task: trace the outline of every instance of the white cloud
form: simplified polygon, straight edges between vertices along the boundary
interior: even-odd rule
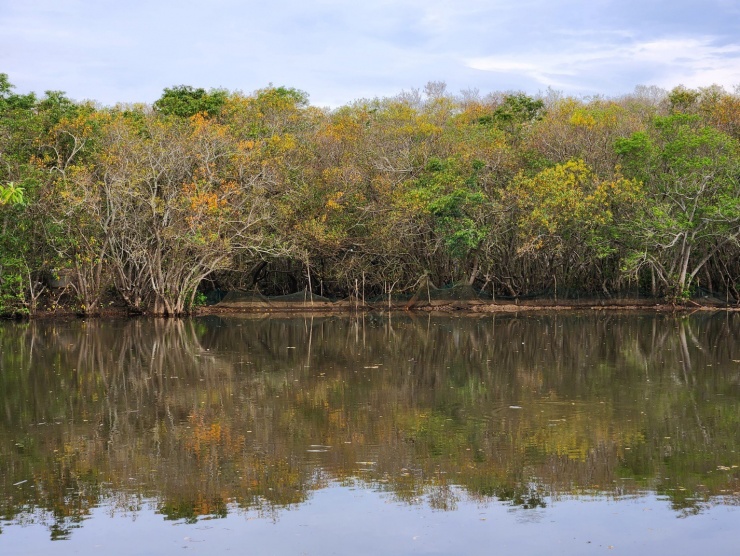
[[[631,74],[638,73],[649,78],[650,83],[670,87],[680,84],[691,86],[704,86],[718,84],[730,89],[740,81],[740,44],[719,45],[714,37],[672,37],[642,41],[614,42],[573,41],[547,52],[538,51],[507,53],[491,56],[470,58],[463,61],[468,67],[483,71],[518,74],[535,80],[546,87],[555,84],[567,90],[592,88],[608,76],[626,81]]]

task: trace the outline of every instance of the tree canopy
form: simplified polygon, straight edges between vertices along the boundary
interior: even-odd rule
[[[308,288],[336,298],[357,293],[360,283],[367,298],[414,293],[422,276],[441,286],[464,282],[493,297],[641,294],[677,300],[699,293],[740,301],[740,208],[739,161],[740,97],[716,87],[667,91],[643,88],[619,98],[576,98],[553,93],[536,97],[519,92],[452,95],[441,82],[394,97],[359,100],[332,110],[310,105],[307,93],[295,88],[269,85],[250,94],[182,85],[167,88],[153,105],[105,107],[71,101],[61,91],[16,95],[7,75],[0,73],[0,310],[6,314],[35,312],[40,302],[51,308],[61,294],[48,284],[62,274],[69,278],[65,294],[82,313],[97,313],[112,296],[133,311],[173,314],[189,313],[207,291],[258,287],[264,294],[287,294]]]

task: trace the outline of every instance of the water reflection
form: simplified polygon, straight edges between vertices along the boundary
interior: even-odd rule
[[[667,498],[678,515],[691,515],[713,504],[739,504],[740,395],[740,315],[723,313],[682,316],[590,312],[582,314],[514,315],[458,318],[423,316],[338,318],[203,318],[191,320],[155,320],[6,323],[0,326],[0,508],[4,524],[45,523],[54,538],[65,538],[102,504],[121,514],[135,513],[152,504],[165,519],[191,521],[245,510],[276,520],[283,509],[305,502],[316,491],[334,485],[382,491],[400,501],[441,510],[454,510],[462,497],[483,502],[493,500],[523,508],[544,508],[551,500],[634,496],[648,492]]]

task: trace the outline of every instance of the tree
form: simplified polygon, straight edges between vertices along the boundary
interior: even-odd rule
[[[522,93],[506,94],[500,103],[488,114],[479,117],[479,123],[486,125],[495,125],[505,131],[516,140],[520,138],[522,131],[543,118],[545,114],[544,100],[534,98]]]
[[[219,89],[214,89],[207,91],[202,88],[195,88],[185,85],[181,85],[170,88],[165,88],[163,94],[154,104],[154,108],[164,115],[171,115],[186,118],[202,113],[212,117],[219,114],[227,98],[227,91]]]
[[[39,209],[38,201],[44,186],[50,179],[49,171],[51,158],[46,156],[45,139],[48,131],[63,114],[75,110],[76,106],[60,92],[49,92],[40,100],[33,94],[15,94],[6,74],[0,74],[0,204],[4,205],[0,211],[0,314],[26,314],[35,312],[37,301],[44,290],[43,271],[56,263],[42,232],[45,221]]]
[[[187,120],[163,118],[156,114],[141,114],[141,118],[113,112],[96,135],[101,148],[93,151],[91,163],[72,164],[66,171],[59,197],[60,222],[74,222],[67,230],[75,246],[84,247],[91,264],[109,272],[117,289],[133,310],[175,316],[191,312],[199,284],[213,271],[230,268],[234,254],[269,251],[270,236],[260,226],[268,214],[259,186],[260,174],[248,168],[252,155],[251,148],[229,136],[226,128],[199,114]],[[74,216],[63,211],[76,211]]]
[[[614,143],[618,138],[626,136],[643,128],[640,117],[614,101],[599,99],[584,101],[569,97],[554,103],[543,118],[537,122],[528,139],[528,146],[551,163],[562,164],[575,159],[583,160],[590,168],[604,176],[614,172],[617,159],[614,149]]]
[[[546,273],[552,276],[560,273],[565,279],[566,285],[584,286],[588,278],[601,275],[603,290],[608,291],[606,281],[613,276],[603,276],[603,271],[597,271],[600,261],[619,255],[618,243],[625,230],[625,216],[630,214],[632,208],[641,198],[641,189],[638,181],[619,177],[607,180],[601,178],[581,160],[574,160],[543,170],[531,178],[522,173],[514,180],[513,187],[505,193],[504,203],[516,213],[520,240],[519,253],[528,257],[542,255],[547,261]]]
[[[679,299],[690,294],[689,286],[704,266],[720,249],[729,244],[737,244],[740,237],[740,155],[738,141],[715,128],[703,125],[698,116],[678,113],[667,117],[656,118],[649,132],[639,132],[616,142],[616,150],[622,159],[625,173],[642,181],[646,188],[646,204],[640,218],[636,219],[632,236],[635,241],[629,267],[635,272],[646,265],[655,273],[669,295]]]
[[[444,282],[460,280],[463,276],[471,286],[477,276],[479,268],[478,249],[488,233],[485,218],[488,199],[478,184],[477,175],[483,168],[483,163],[475,161],[468,165],[453,157],[443,160],[431,158],[421,176],[409,183],[399,206],[410,213],[420,228],[420,232],[429,239],[424,248],[431,264],[433,254],[438,261],[437,268],[429,268],[433,273],[433,278]]]

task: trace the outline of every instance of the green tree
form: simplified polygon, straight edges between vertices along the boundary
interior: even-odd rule
[[[212,89],[208,91],[202,88],[195,88],[185,85],[165,88],[162,95],[154,104],[154,108],[162,114],[187,118],[199,113],[204,113],[210,116],[215,116],[219,114],[227,98],[227,91],[219,89]]]
[[[417,220],[431,232],[435,246],[432,251],[439,249],[452,264],[446,275],[440,275],[436,277],[443,281],[458,280],[462,277],[457,272],[464,272],[468,283],[472,284],[477,276],[479,265],[477,252],[488,231],[485,220],[485,212],[488,198],[480,188],[476,176],[483,168],[483,163],[475,160],[469,166],[454,158],[443,159],[431,158],[423,173],[413,182],[404,199],[404,203],[407,209],[418,212]]]
[[[702,124],[698,116],[679,114],[656,118],[651,129],[617,141],[615,150],[621,156],[626,174],[644,181],[647,197],[641,217],[635,220],[632,237],[634,241],[629,267],[634,271],[646,265],[655,272],[666,293],[678,298],[688,295],[690,284],[715,253],[728,244],[737,244],[740,237],[740,162],[738,141],[715,128]]]
[[[543,118],[546,112],[543,100],[531,97],[523,93],[505,94],[501,103],[490,113],[480,117],[479,122],[485,125],[494,124],[513,136],[518,136],[524,128]]]

